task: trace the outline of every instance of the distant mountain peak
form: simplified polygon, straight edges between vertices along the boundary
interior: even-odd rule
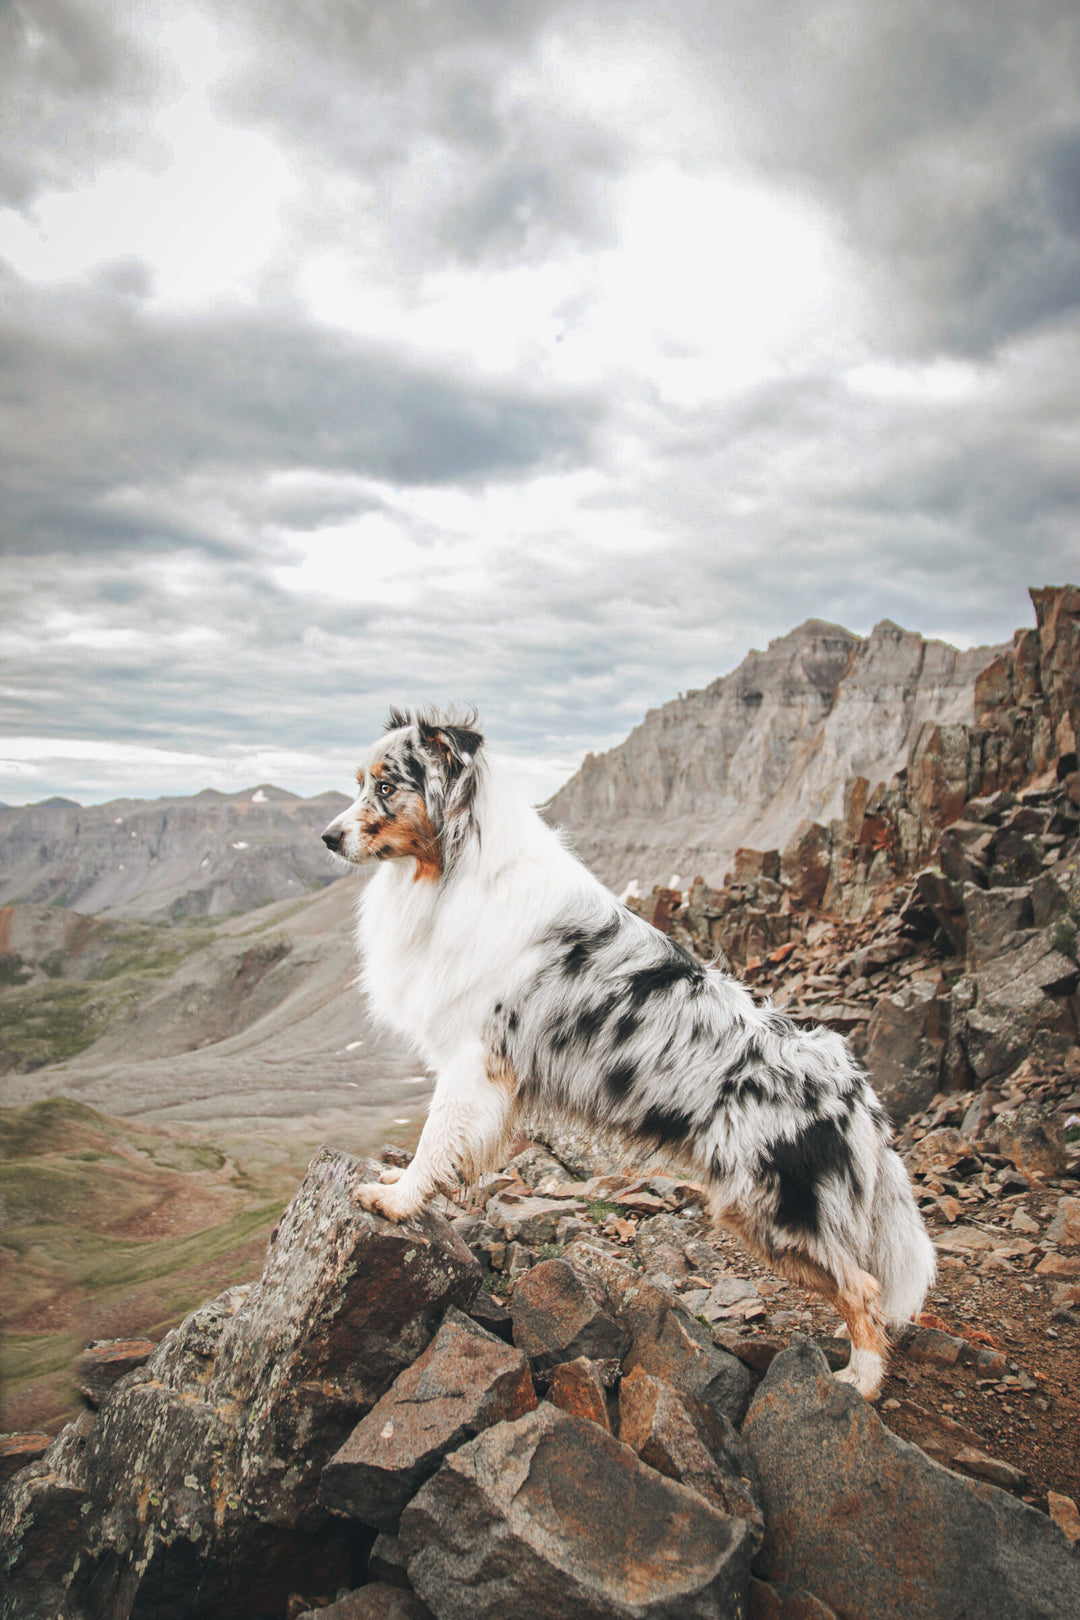
[[[580,770],[549,802],[547,818],[567,829],[580,853],[618,892],[635,880],[643,889],[677,871],[718,883],[730,868],[736,847],[779,848],[802,819],[829,820],[841,812],[844,780],[862,774],[874,785],[902,768],[923,720],[973,722],[974,680],[1001,649],[981,648],[963,652],[882,619],[867,639],[825,620],[808,619],[761,651],[753,649],[733,671],[648,713],[622,744],[602,755],[587,757]]]

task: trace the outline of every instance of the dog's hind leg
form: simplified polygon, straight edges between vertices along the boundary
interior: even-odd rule
[[[510,1128],[516,1082],[504,1065],[492,1062],[482,1046],[476,1045],[460,1053],[439,1073],[424,1129],[411,1164],[391,1183],[366,1184],[356,1191],[357,1203],[396,1222],[416,1214],[427,1200],[436,1193],[453,1194],[463,1185],[472,1183],[497,1160]]]
[[[848,1366],[835,1375],[839,1381],[852,1384],[866,1400],[877,1397],[885,1376],[888,1343],[879,1306],[880,1286],[875,1278],[852,1263],[837,1263],[838,1276],[802,1250],[777,1246],[738,1210],[722,1210],[714,1217],[734,1231],[746,1247],[774,1271],[821,1295],[839,1310],[847,1324],[852,1346]]]

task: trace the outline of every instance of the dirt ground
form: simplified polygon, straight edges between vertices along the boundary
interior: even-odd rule
[[[1080,1500],[1080,1312],[1075,1324],[1054,1319],[1052,1280],[1011,1270],[978,1276],[973,1263],[941,1255],[937,1282],[926,1304],[925,1322],[960,1338],[978,1335],[972,1342],[1005,1352],[1009,1372],[990,1378],[974,1367],[935,1365],[896,1353],[876,1409],[891,1430],[951,1467],[960,1448],[970,1445],[1023,1471],[1029,1483],[1023,1498],[1046,1510],[1048,1489]],[[829,1339],[841,1326],[834,1310],[795,1286],[773,1281],[729,1236],[713,1234],[709,1241],[729,1260],[732,1272],[769,1289],[764,1320],[743,1326],[747,1336],[786,1335],[798,1330]],[[933,1234],[945,1229],[929,1223]]]

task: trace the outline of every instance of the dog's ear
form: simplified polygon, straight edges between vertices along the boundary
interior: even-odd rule
[[[421,742],[427,751],[440,760],[449,776],[454,777],[472,764],[484,741],[482,733],[468,726],[434,723],[421,720],[418,727]]]
[[[392,706],[389,711],[388,716],[383,728],[385,734],[395,730],[407,728],[411,723],[411,717],[409,713]]]

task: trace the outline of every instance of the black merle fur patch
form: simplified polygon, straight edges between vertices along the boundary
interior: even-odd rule
[[[575,1035],[585,1047],[591,1043],[611,1017],[618,1003],[618,996],[610,996],[604,1000],[586,1008],[578,1015],[575,1026]]]
[[[806,1125],[793,1139],[776,1141],[761,1162],[761,1173],[776,1184],[779,1196],[776,1223],[789,1230],[809,1235],[817,1234],[820,1219],[819,1192],[823,1183],[830,1178],[845,1178],[854,1185],[854,1170],[852,1154],[841,1127],[834,1119],[823,1118]]]
[[[650,1139],[662,1147],[672,1147],[689,1142],[693,1126],[692,1118],[683,1111],[654,1104],[647,1110],[639,1124],[635,1128],[635,1135]]]
[[[681,951],[678,956],[672,956],[647,968],[639,969],[628,977],[627,983],[631,1008],[640,1009],[652,996],[663,993],[678,983],[704,981],[704,969]]]
[[[594,956],[614,939],[619,930],[619,918],[613,918],[595,929],[570,928],[557,930],[550,936],[552,942],[566,948],[561,967],[563,975],[569,978],[577,977],[585,971]]]
[[[619,1101],[625,1098],[637,1078],[637,1066],[632,1062],[625,1061],[614,1065],[605,1073],[604,1079],[607,1090],[614,1100]]]

